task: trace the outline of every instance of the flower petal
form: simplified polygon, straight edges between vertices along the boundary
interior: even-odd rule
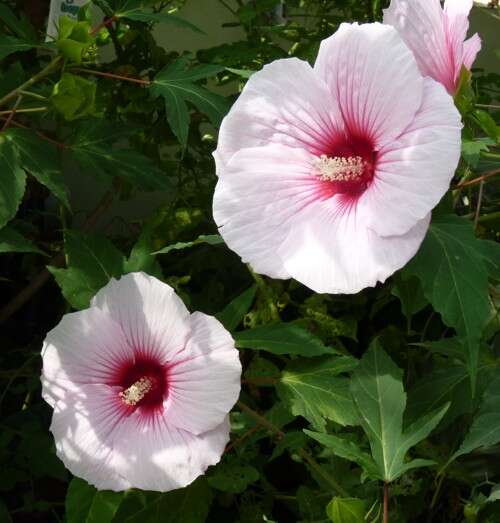
[[[449,187],[460,157],[461,131],[461,120],[452,100],[442,85],[429,78],[425,78],[423,103],[413,122],[396,141],[379,151],[374,180],[358,201],[357,210],[358,218],[368,227],[372,228],[377,234],[385,236],[399,235],[405,233],[428,214],[440,200]]]
[[[412,120],[421,103],[422,91],[422,77],[418,70],[414,57],[393,28],[376,23],[363,25],[353,24],[342,24],[336,33],[322,42],[314,68],[315,72],[326,82],[330,91],[330,100],[337,100],[342,112],[344,121],[351,135],[369,138],[376,150],[396,138]]]
[[[228,176],[219,178],[214,197],[213,210],[215,220],[220,228],[220,232],[229,247],[241,256],[243,262],[250,263],[254,271],[276,278],[288,278],[289,274],[284,270],[282,261],[276,253],[276,249],[288,234],[290,219],[298,210],[321,197],[318,191],[318,179],[311,175],[311,167],[312,157],[307,151],[277,144],[264,147],[258,147],[241,150],[233,156],[226,169]]]
[[[463,65],[469,70],[470,70],[475,60],[477,55],[481,49],[481,39],[477,33],[471,37],[464,42],[463,47]]]
[[[144,273],[132,273],[123,276],[118,280],[113,279],[95,295],[91,303],[91,307],[97,307],[106,313],[121,326],[129,345],[133,347],[135,354],[153,358],[163,364],[177,352],[183,349],[189,332],[189,312],[182,301],[175,293],[173,288],[157,279]]]
[[[168,377],[169,392],[165,407],[165,414],[170,424],[198,435],[219,425],[236,402],[240,392],[241,364],[232,337],[219,321],[212,317],[197,312],[191,315],[191,335],[184,350],[178,353],[169,368]]]
[[[120,366],[133,358],[132,348],[127,342],[120,326],[110,318],[108,314],[96,308],[91,308],[85,310],[65,315],[59,324],[47,334],[42,350],[43,366],[42,380],[43,388],[42,393],[45,400],[53,406],[56,401],[64,397],[66,391],[79,390],[79,384],[101,383],[108,383],[113,381]]]
[[[138,423],[138,419],[132,416],[120,425],[120,433],[114,442],[113,466],[118,473],[129,480],[134,487],[146,490],[167,491],[184,487],[190,484],[210,466],[219,462],[229,438],[229,420],[227,415],[222,423],[212,430],[196,436],[189,432],[174,428],[163,418],[158,418],[155,424]]]
[[[218,148],[214,154],[219,177],[224,173],[224,167],[236,151],[243,148],[261,146],[270,143],[277,143],[302,148],[321,155],[328,147],[330,139],[341,131],[337,126],[342,125],[340,114],[326,87],[316,75],[308,63],[295,58],[277,60],[252,75],[235,104],[224,119],[219,132]]]
[[[375,286],[378,281],[382,282],[409,261],[417,251],[426,233],[430,220],[430,216],[419,222],[407,233],[401,236],[387,237],[380,237],[357,220],[355,206],[346,209],[336,198],[308,207],[295,217],[288,237],[278,250],[286,268],[292,277],[319,293],[355,293],[367,287]]]
[[[134,485],[115,470],[113,463],[113,442],[119,430],[119,426],[123,419],[123,408],[119,405],[118,389],[104,385],[94,385],[82,385],[78,390],[68,394],[54,405],[54,412],[50,429],[54,436],[57,454],[72,474],[82,478],[99,489],[108,489],[118,491],[130,488]]]

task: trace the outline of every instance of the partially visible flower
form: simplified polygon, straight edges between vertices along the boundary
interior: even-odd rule
[[[186,486],[219,461],[229,437],[228,413],[236,401],[240,390],[241,365],[231,336],[216,319],[198,312],[190,314],[171,287],[144,273],[134,273],[112,281],[94,297],[89,309],[65,315],[61,321],[46,337],[43,348],[42,395],[54,409],[51,430],[54,436],[58,455],[70,471],[100,489],[122,490],[134,487],[150,490],[166,491]]]
[[[380,24],[342,24],[335,34],[322,42],[314,68],[296,58],[277,60],[252,76],[221,126],[217,150],[214,154],[219,178],[213,202],[214,218],[226,243],[259,273],[283,279],[292,277],[319,293],[354,293],[385,279],[408,262],[416,252],[427,231],[431,211],[447,190],[459,160],[461,123],[452,99],[441,85],[430,78],[423,78],[412,54],[393,27]]]
[[[462,65],[469,71],[481,47],[481,40],[477,33],[466,40],[467,31],[469,26],[468,16],[473,4],[472,0],[445,0],[443,11],[439,0],[391,0],[390,7],[384,11],[384,22],[395,27],[414,54],[421,72],[425,76],[429,76],[442,83],[450,94],[454,95],[458,87]]]

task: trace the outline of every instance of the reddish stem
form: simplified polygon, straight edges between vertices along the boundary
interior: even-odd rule
[[[1,132],[5,131],[9,126],[10,125],[18,107],[22,99],[22,95],[19,95],[15,103],[15,104],[7,118],[3,126],[0,131]]]
[[[383,523],[389,523],[389,512],[388,508],[389,502],[389,485],[388,483],[384,483],[384,489],[383,510]]]
[[[463,182],[453,187],[453,190],[459,189],[467,186],[476,184],[481,182],[489,178],[497,175],[500,174],[500,169],[496,169],[488,173],[477,178]]]
[[[103,19],[103,21],[90,31],[90,36],[94,36],[104,27],[106,27],[118,19],[116,16],[111,16],[113,17]]]
[[[141,85],[150,86],[152,82],[148,80],[120,75],[112,73],[105,72],[92,70],[81,68],[74,68],[71,70],[78,72],[100,76],[108,78],[140,84]]]

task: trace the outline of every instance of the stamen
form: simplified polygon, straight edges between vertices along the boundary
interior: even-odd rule
[[[140,401],[152,390],[153,386],[153,382],[151,378],[147,377],[142,377],[122,392],[118,393],[124,403],[130,406],[134,406]]]
[[[315,161],[320,177],[320,179],[324,181],[352,181],[362,177],[365,169],[365,162],[362,157],[358,156],[352,157],[330,157],[324,154]]]

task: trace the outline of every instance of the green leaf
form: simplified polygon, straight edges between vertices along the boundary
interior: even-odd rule
[[[186,28],[201,34],[206,34],[200,28],[183,18],[175,15],[169,12],[154,12],[140,7],[135,8],[120,12],[115,13],[116,18],[124,18],[135,21],[149,23],[164,23],[176,26],[182,28]]]
[[[38,46],[34,43],[17,38],[12,36],[4,35],[0,35],[0,60],[2,60],[11,54],[17,52],[21,52],[28,51]]]
[[[253,285],[233,300],[220,312],[215,317],[230,331],[234,331],[239,325],[250,308],[254,300],[257,289],[257,285]]]
[[[351,379],[351,392],[359,412],[361,424],[369,440],[373,458],[378,468],[380,476],[385,482],[393,481],[411,468],[428,465],[433,462],[422,460],[406,463],[404,459],[408,450],[428,435],[439,423],[449,406],[447,404],[417,420],[403,432],[403,415],[406,404],[406,394],[403,388],[402,379],[402,372],[392,361],[382,349],[378,340],[375,340],[361,360],[360,364],[354,372]]]
[[[126,519],[124,523],[205,523],[212,502],[213,494],[205,478],[201,477],[187,487],[162,494],[157,495],[155,499],[149,502],[146,507]]]
[[[124,273],[139,272],[143,271],[160,279],[163,279],[162,270],[156,258],[152,255],[153,247],[153,227],[145,226],[142,230],[140,235],[136,243],[132,249],[129,257],[126,261],[124,267]]]
[[[391,292],[394,296],[398,297],[401,303],[401,309],[408,322],[408,326],[410,326],[411,318],[428,304],[419,281],[416,277],[412,277],[404,279],[397,275],[394,279],[395,284]]]
[[[373,459],[369,454],[360,449],[358,445],[352,441],[344,437],[312,431],[304,429],[305,434],[314,439],[326,447],[330,449],[338,456],[349,461],[351,461],[359,465],[370,479],[382,479],[379,472],[378,468]]]
[[[124,257],[106,238],[94,235],[85,234],[73,230],[65,232],[65,249],[68,260],[68,269],[49,268],[62,290],[63,295],[74,308],[81,309],[88,307],[91,298],[113,277],[122,276],[124,264]]]
[[[73,157],[82,169],[107,179],[119,176],[128,181],[133,185],[145,190],[172,189],[171,179],[159,168],[153,162],[150,158],[132,149],[117,149],[114,145],[117,138],[124,135],[126,131],[118,130],[102,121],[95,119],[81,122],[76,131],[69,145],[73,153]]]
[[[208,479],[209,485],[221,491],[233,493],[241,493],[251,484],[257,481],[260,476],[258,470],[251,465],[239,463],[235,460],[228,462],[223,462],[216,467],[214,472]]]
[[[489,146],[496,144],[495,142],[489,138],[479,138],[472,140],[462,139],[461,149],[462,155],[464,159],[471,167],[475,168],[478,166],[481,156],[481,152],[489,152]]]
[[[4,3],[0,5],[0,18],[15,35],[23,39],[36,43],[37,37],[36,31],[23,14],[20,18],[17,18],[13,11]]]
[[[260,326],[255,328],[234,333],[233,335],[238,348],[244,348],[262,350],[280,355],[287,354],[299,355],[307,357],[336,354],[335,350],[324,345],[321,340],[302,327],[292,323],[277,322],[277,323]]]
[[[190,242],[179,242],[165,247],[153,253],[154,254],[165,254],[175,250],[180,250],[192,247],[200,244],[219,245],[225,243],[220,235],[200,235],[198,238]]]
[[[487,112],[481,109],[475,109],[473,116],[477,123],[481,128],[490,138],[496,142],[500,141],[500,126],[497,125],[493,117]]]
[[[22,167],[42,184],[46,186],[69,210],[70,207],[68,197],[58,154],[55,146],[39,138],[34,131],[26,129],[19,129],[9,128],[4,133],[5,137],[12,142],[17,151]]]
[[[358,423],[354,405],[349,392],[349,384],[348,379],[336,375],[354,369],[357,365],[357,360],[347,356],[336,356],[334,357],[325,357],[317,360],[292,362],[284,369],[278,388],[278,393],[282,400],[287,404],[295,416],[304,416],[318,431],[325,431],[326,418],[342,425],[354,425]]]
[[[488,275],[483,258],[479,251],[480,241],[475,238],[473,224],[469,221],[454,215],[441,215],[434,220],[418,253],[406,268],[404,273],[416,275],[420,280],[426,297],[440,314],[445,324],[454,328],[464,341],[467,351],[467,363],[473,392],[475,389],[480,337],[489,315],[488,286]]]
[[[24,237],[12,227],[7,226],[0,230],[0,253],[9,253],[13,252],[26,253],[36,253],[45,255],[45,253],[37,247],[29,240]]]
[[[218,66],[202,65],[186,71],[183,67],[185,62],[182,58],[160,71],[156,76],[151,87],[151,94],[155,97],[163,97],[168,121],[170,126],[182,145],[186,147],[188,134],[190,118],[187,102],[193,105],[201,112],[207,115],[214,126],[218,126],[228,110],[228,105],[226,99],[209,91],[193,82],[213,75],[217,72],[224,69]]]
[[[500,442],[500,377],[496,376],[490,383],[484,393],[481,405],[463,442],[458,451],[454,453],[449,462],[453,461],[458,457],[471,452],[479,448],[487,448]]]
[[[56,110],[68,121],[75,120],[93,114],[95,110],[96,82],[68,73],[63,73],[59,82],[54,85],[53,91],[50,100]]]
[[[113,519],[125,495],[123,492],[99,491],[81,479],[77,478],[73,478],[69,486],[65,502],[67,523],[110,523]]]
[[[357,498],[348,498],[334,497],[326,507],[326,513],[331,522],[336,523],[365,523],[365,516],[367,509],[367,505],[364,500]]]
[[[26,176],[24,171],[21,167],[16,151],[11,142],[0,136],[0,229],[15,216],[24,194],[26,182]]]
[[[292,452],[296,451],[306,445],[306,437],[304,433],[299,431],[290,431],[285,434],[277,443],[269,460],[271,461],[282,455],[285,450]]]

